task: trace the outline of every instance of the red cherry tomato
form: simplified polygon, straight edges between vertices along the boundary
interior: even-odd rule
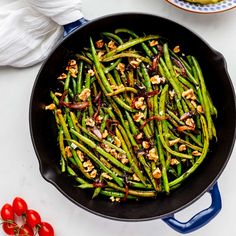
[[[31,227],[26,224],[25,224],[21,226],[19,232],[20,233],[16,235],[20,236],[34,236],[34,233]]]
[[[41,222],[40,227],[39,225],[38,235],[41,236],[54,236],[54,230],[52,226],[50,226],[52,225],[46,222]]]
[[[18,233],[19,228],[17,224],[13,222],[11,223],[4,222],[2,225],[3,231],[8,235],[16,235],[17,231]]]
[[[34,210],[30,209],[31,210],[27,210],[26,213],[26,224],[27,224],[32,228],[33,228],[41,223],[41,218],[38,212]]]
[[[6,203],[7,204],[4,204],[1,210],[1,217],[4,221],[13,220],[14,216],[14,213],[13,208],[10,204]]]
[[[13,200],[13,204],[12,204],[14,212],[17,216],[22,216],[20,215],[25,214],[28,208],[27,204],[24,199],[20,198],[21,197],[17,197]]]

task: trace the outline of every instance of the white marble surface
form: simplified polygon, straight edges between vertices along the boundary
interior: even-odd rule
[[[37,210],[41,213],[43,220],[51,222],[55,229],[56,236],[72,236],[77,235],[86,236],[116,236],[121,235],[126,236],[163,235],[167,236],[180,235],[171,229],[163,222],[159,220],[137,223],[127,223],[108,220],[91,214],[80,208],[75,205],[67,199],[53,186],[44,180],[40,175],[38,162],[30,139],[28,115],[31,90],[40,65],[25,69],[0,68],[0,106],[1,110],[0,119],[0,143],[1,147],[0,182],[0,205],[6,202],[11,202],[14,197],[18,195],[26,199],[30,207]],[[234,85],[236,85],[236,48],[235,44],[236,40],[236,10],[214,15],[198,15],[189,13],[175,8],[164,1],[160,0],[84,0],[83,5],[83,11],[86,18],[91,19],[107,14],[119,12],[133,11],[138,12],[147,12],[166,17],[176,21],[192,29],[204,38],[216,49],[223,53],[227,61],[228,69]],[[235,218],[236,203],[235,205],[236,193],[235,183],[236,173],[235,171],[236,163],[235,157],[236,153],[235,148],[230,160],[226,168],[218,181],[222,196],[223,206],[222,210],[218,216],[203,228],[191,234],[197,236],[213,235],[216,236],[224,235],[231,236],[236,235]],[[209,206],[209,196],[207,195],[177,215],[178,219],[182,220],[186,220],[194,214],[205,207]],[[0,4],[7,1],[3,0]]]

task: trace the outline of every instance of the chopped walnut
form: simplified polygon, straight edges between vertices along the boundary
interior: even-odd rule
[[[100,115],[98,116],[96,116],[95,121],[96,123],[101,124],[103,119],[104,118]]]
[[[94,72],[91,68],[90,70],[89,68],[88,73],[90,76],[94,76],[95,73]]]
[[[201,156],[202,154],[202,153],[196,150],[192,152],[192,155],[195,156]]]
[[[138,140],[142,139],[143,137],[143,133],[138,133],[140,134],[137,134],[135,138]]]
[[[125,87],[124,86],[123,84],[122,84],[118,86],[119,85],[112,84],[111,87],[113,90],[117,90]]]
[[[78,156],[82,163],[84,160],[84,154],[79,150],[76,151],[76,152]]]
[[[111,152],[109,151],[113,150],[106,144],[105,144],[102,146],[105,151],[109,153]]]
[[[186,118],[185,124],[190,127],[195,128],[195,123],[193,119],[194,118],[188,118],[187,120]]]
[[[144,113],[140,112],[136,114],[133,116],[135,122],[140,122],[143,117],[144,119]]]
[[[97,174],[97,170],[95,169],[94,168],[90,174],[90,177],[94,179],[95,177],[96,179]]]
[[[90,160],[86,160],[88,161],[83,162],[83,167],[85,167],[85,168],[93,166],[92,162]]]
[[[142,111],[145,110],[146,106],[144,103],[144,97],[139,97],[137,101],[136,100],[134,104],[136,109],[141,109]]]
[[[172,146],[176,144],[180,141],[180,138],[175,138],[177,139],[171,140],[169,141],[169,145]]]
[[[197,112],[200,113],[204,113],[203,108],[201,105],[198,105],[197,108]]]
[[[79,96],[79,97],[82,101],[86,101],[90,95],[91,93],[90,89],[86,88],[84,89],[83,89]]]
[[[115,42],[111,40],[110,42],[109,40],[108,47],[108,48],[112,49],[112,50],[116,48]]]
[[[87,172],[91,172],[95,167],[92,165],[93,166],[88,166],[85,171]]]
[[[105,139],[108,135],[108,130],[107,132],[106,128],[102,134],[102,138]]]
[[[92,127],[94,127],[95,123],[95,121],[91,118],[87,118],[86,121],[86,125]]]
[[[64,73],[63,73],[56,79],[61,80],[65,80],[67,77],[68,76]]]
[[[155,163],[158,159],[158,155],[155,148],[152,148],[149,152],[147,156],[149,160],[153,160]]]
[[[114,143],[117,147],[121,147],[121,140],[117,137],[115,135],[114,139]]]
[[[117,158],[118,158],[118,154],[116,150],[115,149],[111,149],[110,152],[111,155]]]
[[[69,70],[70,74],[73,78],[77,78],[77,76],[78,70],[75,68],[71,68],[70,66]]]
[[[101,60],[103,56],[105,53],[105,51],[100,51],[99,50],[98,55],[99,60]]]
[[[195,109],[197,106],[196,102],[193,100],[191,100],[191,104],[192,104]]]
[[[152,174],[155,179],[157,179],[161,178],[162,175],[161,170],[157,167],[153,172]]]
[[[174,100],[175,92],[174,90],[170,90],[169,93],[171,101],[173,98]]]
[[[125,64],[123,63],[119,63],[116,68],[117,70],[121,72],[121,74],[124,74],[125,68]]]
[[[71,147],[70,146],[66,146],[65,149],[65,153],[68,158],[72,157]]]
[[[130,64],[134,69],[138,68],[141,62],[141,60],[139,59],[135,59],[137,60],[132,60],[131,59]]]
[[[150,147],[150,143],[148,141],[144,141],[143,140],[142,145],[144,149],[149,149]]]
[[[179,161],[177,159],[173,158],[170,160],[170,165],[178,165],[179,163]]]
[[[96,44],[96,48],[102,48],[104,45],[104,43],[103,39],[99,39],[101,40],[96,41],[95,46]]]
[[[158,45],[158,41],[157,40],[153,40],[148,44],[152,47]]]
[[[125,163],[126,165],[129,161],[124,154],[122,154],[120,155],[119,153],[118,158],[121,162],[121,163],[125,165]]]
[[[140,182],[140,180],[138,176],[134,173],[133,176],[132,176],[134,181]]]
[[[186,98],[187,99],[196,100],[197,99],[194,93],[193,89],[189,89],[187,90],[183,92],[182,91],[182,96]]]
[[[185,144],[183,144],[179,146],[179,151],[181,152],[186,151],[187,148]]]
[[[112,202],[120,202],[120,198],[118,197],[111,196],[110,199]]]
[[[113,178],[105,172],[104,172],[100,175],[104,178],[107,179],[112,180]]]
[[[163,77],[158,76],[160,75],[155,75],[150,78],[151,83],[155,85],[156,84],[165,83],[165,78]]]
[[[178,45],[176,46],[175,46],[173,50],[175,54],[176,53],[179,53],[180,51],[180,46]]]
[[[56,107],[57,106],[53,103],[50,104],[46,106],[45,105],[45,110],[54,110]]]
[[[59,92],[55,92],[55,96],[61,97],[62,95],[63,94]]]

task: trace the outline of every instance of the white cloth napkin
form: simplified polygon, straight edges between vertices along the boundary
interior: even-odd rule
[[[62,25],[73,22],[83,17],[81,10],[81,0],[69,0],[71,1],[63,0],[21,0],[20,1],[16,1],[4,5],[0,7],[0,66],[25,67],[31,66],[44,60],[58,41],[63,37],[63,29]]]

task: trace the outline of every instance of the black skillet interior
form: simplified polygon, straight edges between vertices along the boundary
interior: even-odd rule
[[[208,44],[191,31],[176,23],[156,16],[136,13],[126,13],[107,16],[94,20],[77,30],[61,42],[51,54],[42,67],[35,82],[32,94],[30,108],[30,126],[32,141],[39,161],[41,174],[46,180],[50,182],[69,199],[79,206],[91,212],[108,218],[129,221],[137,221],[161,218],[182,209],[196,200],[213,185],[220,175],[224,168],[230,156],[234,144],[235,132],[235,99],[234,90],[227,71],[225,61],[221,54],[212,49]],[[60,156],[56,142],[57,132],[54,126],[53,116],[50,112],[44,111],[44,106],[51,102],[49,95],[50,89],[55,89],[56,85],[56,79],[63,70],[71,54],[71,51],[75,52],[80,50],[83,46],[88,45],[89,36],[92,36],[95,40],[99,38],[99,32],[106,31],[111,31],[117,28],[128,28],[140,33],[152,34],[159,34],[170,40],[170,46],[179,45],[184,53],[195,55],[201,64],[208,88],[219,113],[216,123],[218,135],[218,142],[213,147],[202,166],[178,189],[174,191],[168,196],[160,196],[153,200],[115,204],[101,198],[95,200],[91,200],[91,193],[72,187],[71,180],[64,175],[60,174],[59,160]]]

